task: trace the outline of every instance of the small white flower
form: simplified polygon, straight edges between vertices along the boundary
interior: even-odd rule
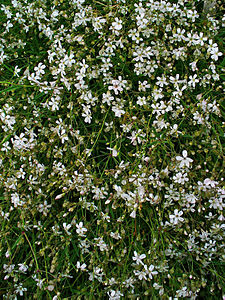
[[[111,27],[110,28],[110,29],[117,30],[121,30],[122,28],[122,20],[118,19],[118,17],[116,17],[114,22],[113,22]]]
[[[147,273],[144,271],[134,270],[134,275],[135,273],[136,277],[137,275],[139,280],[144,280],[142,279],[147,280],[147,276],[146,278]]]
[[[137,104],[141,106],[146,105],[147,104],[146,99],[146,97],[142,97],[138,96],[138,99]]]
[[[94,239],[96,242],[96,246],[98,246],[101,252],[102,251],[107,251],[108,248],[106,243],[104,242],[103,238],[94,238]]]
[[[204,184],[208,187],[210,187],[215,188],[218,183],[219,182],[214,181],[209,178],[207,178],[204,180]]]
[[[114,99],[113,95],[112,97],[110,91],[107,91],[107,93],[103,93],[102,97],[103,97],[102,103],[107,103],[107,105],[110,105]]]
[[[127,83],[127,81],[122,79],[121,75],[120,77],[119,75],[118,79],[114,80],[112,80],[112,86],[107,87],[109,88],[107,89],[112,90],[114,91],[117,96],[119,92],[122,92],[125,87]]]
[[[132,259],[137,262],[136,263],[137,265],[141,264],[144,265],[142,261],[145,257],[146,259],[146,255],[144,254],[138,255],[138,254],[135,250],[134,253],[134,257],[133,255]]]
[[[135,209],[131,212],[130,217],[135,218],[136,216],[136,210]]]
[[[73,225],[69,224],[63,223],[63,227],[67,234],[70,235],[72,234],[70,233],[69,230],[72,226]]]
[[[117,157],[118,155],[118,151],[116,150],[116,146],[113,148],[107,147],[108,150],[112,151],[112,155],[113,157]]]
[[[14,76],[15,76],[19,77],[19,72],[22,70],[17,67],[19,66],[15,66],[14,72]]]
[[[182,184],[185,184],[185,182],[189,181],[188,176],[187,178],[187,173],[178,172],[178,173],[173,176],[174,182]]]
[[[8,258],[10,257],[11,253],[8,249],[5,254],[5,257]]]
[[[192,159],[187,157],[187,151],[185,150],[183,150],[182,155],[184,156],[178,156],[177,155],[176,160],[180,161],[180,167],[182,168],[186,166],[188,168],[190,167],[190,163],[194,162],[193,161]]]
[[[149,85],[147,81],[142,81],[144,82],[139,81],[138,84],[139,82],[139,88],[138,86],[139,91],[146,91],[147,88],[150,88],[150,83]]]
[[[50,285],[46,288],[50,291],[53,291],[54,289],[54,285]]]
[[[23,263],[21,264],[22,263],[18,264],[19,268],[20,271],[24,273],[28,270],[28,266]]]
[[[22,284],[22,283],[17,284],[19,285],[15,284],[16,289],[15,292],[17,295],[19,292],[20,296],[23,296],[23,292],[28,290],[26,289],[28,288],[24,288]]]
[[[84,226],[83,228],[83,222],[78,223],[80,224],[76,224],[77,229],[76,230],[77,234],[82,237],[85,237],[85,232],[87,232],[87,230]]]
[[[159,273],[157,271],[153,271],[155,267],[153,267],[155,266],[151,264],[148,268],[147,265],[144,265],[144,270],[145,268],[146,272],[151,280],[152,278],[153,280],[153,276]]]
[[[183,215],[183,211],[178,211],[178,209],[176,209],[175,208],[174,213],[173,215],[169,215],[170,221],[171,224],[176,225],[179,223],[177,222],[181,222],[185,220],[181,217]]]
[[[223,55],[222,52],[219,52],[219,48],[217,47],[213,48],[212,48],[211,52],[210,50],[211,58],[216,61],[217,61],[220,55],[221,57]]]
[[[193,86],[195,88],[196,83],[200,82],[199,81],[199,79],[197,79],[197,74],[192,75],[194,76],[189,76],[190,81],[189,79],[188,84],[189,86]]]
[[[125,111],[121,108],[123,107],[121,107],[117,104],[114,104],[116,105],[112,106],[112,110],[115,114],[115,116],[120,118],[124,113],[125,115]]]
[[[119,291],[111,290],[107,292],[108,296],[109,296],[109,300],[119,300],[123,294]]]
[[[76,265],[77,269],[80,269],[81,271],[85,271],[87,266],[85,263],[81,264],[78,260]]]
[[[113,233],[115,232],[111,232],[110,235],[111,237],[117,240],[121,239],[121,237],[119,233],[117,232]]]
[[[36,73],[38,76],[42,74],[42,75],[46,73],[45,72],[44,70],[46,67],[44,64],[40,63],[39,63],[37,67],[34,68],[34,71],[36,71]]]

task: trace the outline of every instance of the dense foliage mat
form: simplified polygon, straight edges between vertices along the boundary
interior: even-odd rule
[[[1,250],[0,296],[6,299],[158,299],[223,299],[225,294],[224,285],[224,218],[223,213],[225,193],[224,184],[224,82],[225,75],[224,44],[225,20],[221,1],[176,0],[172,1],[134,0],[5,0],[1,0],[0,12],[0,198]]]

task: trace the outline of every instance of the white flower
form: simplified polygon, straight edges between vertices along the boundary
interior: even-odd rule
[[[6,142],[2,144],[2,146],[1,151],[5,151],[8,152],[11,148],[9,145],[9,141],[6,141]]]
[[[19,268],[20,271],[24,273],[28,270],[28,266],[23,263],[21,264],[22,263],[18,264]]]
[[[73,60],[74,56],[74,54],[71,53],[69,57],[67,54],[64,58],[64,60],[65,64],[69,67],[71,67],[73,63],[74,64],[76,62],[74,58]]]
[[[184,39],[184,35],[185,31],[183,28],[182,30],[179,28],[177,28],[177,32],[173,34],[173,37],[179,41],[182,41],[180,40]]]
[[[183,173],[179,172],[173,176],[173,178],[176,183],[185,184],[185,181],[186,183],[189,179],[187,177],[187,173]]]
[[[73,225],[69,224],[63,223],[63,227],[67,234],[70,235],[72,234],[70,233],[69,230],[72,226]]]
[[[147,104],[146,99],[146,97],[144,96],[142,97],[138,96],[138,99],[137,104],[140,104],[138,105],[142,106]]]
[[[179,297],[183,297],[181,298],[187,297],[191,295],[191,292],[188,291],[186,286],[184,287],[180,290],[178,290],[176,291],[176,295]]]
[[[206,178],[204,181],[204,185],[205,183],[206,187],[210,187],[215,188],[218,183],[219,182],[214,181],[209,178]]]
[[[111,237],[117,240],[118,240],[122,238],[118,232],[113,233],[115,232],[111,232],[110,235]]]
[[[136,210],[133,210],[130,215],[130,217],[135,218],[136,216]]]
[[[145,271],[134,270],[134,275],[135,273],[136,277],[137,275],[139,280],[143,280],[143,279],[147,280],[146,274],[147,275]]]
[[[207,37],[204,37],[202,32],[201,31],[198,37],[198,43],[202,46],[204,46],[204,42],[207,41]]]
[[[18,193],[14,193],[12,194],[11,195],[11,201],[15,208],[18,206],[22,206],[26,203],[24,202],[21,200],[20,201],[20,197]]]
[[[119,300],[122,295],[123,297],[123,294],[119,291],[111,290],[107,292],[108,296],[109,296],[109,300]]]
[[[144,254],[138,255],[136,251],[134,251],[134,257],[133,255],[132,259],[137,262],[136,263],[137,265],[141,264],[144,265],[142,261],[145,257],[146,259],[146,255]]]
[[[15,66],[14,72],[14,76],[20,77],[18,76],[20,75],[18,75],[21,70],[21,69],[18,68],[18,66]]]
[[[183,150],[182,155],[184,156],[178,156],[177,155],[176,160],[180,161],[180,167],[182,168],[186,166],[188,168],[190,167],[190,163],[194,162],[193,161],[192,159],[187,157],[187,151],[185,150]]]
[[[136,146],[138,142],[139,144],[143,142],[141,141],[144,141],[144,138],[146,134],[145,133],[141,133],[141,129],[138,129],[138,131],[132,131],[131,135],[132,133],[132,136],[127,138],[130,139],[131,139],[131,143],[135,146]]]
[[[176,86],[182,82],[179,78],[180,75],[178,74],[176,74],[176,77],[170,76],[170,78],[169,78],[171,83],[175,85]]]
[[[214,47],[216,48],[212,48],[211,52],[210,50],[211,58],[216,61],[217,61],[219,57],[220,56],[224,55],[222,53],[221,51],[220,53],[218,47]]]
[[[110,29],[117,30],[121,30],[122,28],[122,20],[120,20],[116,17],[114,22],[113,22],[111,27],[110,28]]]
[[[2,62],[7,58],[7,54],[6,56],[3,51],[0,53],[0,64],[4,63]]]
[[[150,88],[150,83],[149,85],[147,81],[142,81],[144,82],[139,81],[138,84],[139,82],[139,88],[138,86],[139,91],[146,91],[146,88]]]
[[[6,258],[10,257],[11,253],[8,249],[5,254]]]
[[[158,99],[162,99],[164,96],[162,93],[162,89],[161,88],[159,89],[155,88],[152,93],[152,95],[157,102]]]
[[[118,156],[118,151],[116,150],[116,146],[113,148],[107,147],[108,150],[112,151],[112,156],[114,157]]]
[[[80,269],[81,271],[85,271],[86,270],[86,266],[87,266],[85,263],[81,264],[78,260],[76,265],[77,269]]]
[[[200,82],[199,81],[199,79],[197,79],[197,74],[193,75],[195,76],[189,76],[190,81],[189,79],[188,84],[189,86],[193,86],[195,88],[196,83]]]
[[[197,65],[197,61],[194,61],[188,64],[191,66],[193,72],[196,72],[194,71],[198,70]]]
[[[64,193],[57,195],[55,198],[55,200],[58,200],[62,198],[65,194]]]
[[[15,292],[17,295],[19,292],[20,296],[23,296],[23,292],[28,290],[26,289],[28,288],[24,288],[22,285],[22,283],[17,284],[19,285],[15,284],[16,289]]]
[[[108,248],[107,245],[102,238],[94,238],[94,239],[96,242],[96,247],[97,245],[100,249],[100,251],[107,251]]]
[[[82,116],[86,118],[83,120],[87,123],[91,123],[91,119],[92,119],[90,107],[91,107],[90,105],[86,105],[82,104],[83,108]]]
[[[82,113],[82,116],[85,117],[84,121],[86,122],[84,123],[89,123],[90,125],[92,117],[91,115],[86,113]]]
[[[84,227],[83,226],[83,222],[78,223],[80,224],[76,224],[77,229],[76,230],[77,234],[82,237],[83,237],[87,236],[85,234],[86,231],[87,233],[87,229]]]
[[[150,265],[148,268],[147,265],[144,265],[144,270],[145,268],[146,272],[151,280],[152,278],[153,280],[153,275],[155,275],[159,273],[157,271],[153,271],[154,269],[154,265]]]
[[[122,92],[124,87],[126,86],[127,82],[126,80],[122,80],[122,78],[120,75],[117,80],[112,80],[112,86],[107,87],[109,88],[107,89],[112,90],[114,91],[117,96],[119,92]]]
[[[41,73],[42,75],[46,73],[45,72],[44,70],[46,67],[44,64],[40,63],[39,63],[37,67],[34,68],[34,71],[36,71],[36,74],[39,76]]]
[[[48,291],[53,291],[54,289],[54,285],[50,284],[52,285],[50,285],[47,287]]]
[[[178,211],[178,209],[176,209],[175,208],[174,213],[173,215],[169,215],[170,221],[171,224],[176,225],[179,223],[177,222],[182,222],[184,220],[181,216],[183,215],[183,211]]]
[[[115,114],[115,116],[120,118],[121,116],[121,115],[125,114],[125,111],[121,108],[123,107],[121,107],[117,104],[113,106],[112,105],[112,110]]]
[[[110,91],[107,91],[107,93],[103,93],[102,97],[103,97],[102,103],[107,103],[109,106],[111,103],[114,99],[113,95],[112,97]]]
[[[164,74],[163,73],[162,77],[157,77],[157,81],[158,80],[156,83],[158,86],[163,87],[164,85],[168,85],[168,83]]]

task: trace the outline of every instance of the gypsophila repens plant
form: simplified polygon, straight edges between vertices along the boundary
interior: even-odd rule
[[[225,299],[224,267],[225,255],[224,233],[225,227],[223,214],[225,193],[224,184],[224,147],[225,143],[224,94],[225,65],[224,50],[225,19],[222,2],[196,0],[51,0],[2,0],[0,6],[0,184],[1,255],[0,297],[4,299],[111,299]]]

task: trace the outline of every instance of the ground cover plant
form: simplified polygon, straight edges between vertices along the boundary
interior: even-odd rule
[[[0,7],[0,180],[0,210],[1,230],[0,249],[1,257],[0,294],[3,299],[188,299],[224,299],[224,197],[224,90],[223,81],[225,77],[224,44],[225,21],[222,2],[216,2],[211,9],[203,1],[183,0],[166,1],[108,0],[2,0]]]

